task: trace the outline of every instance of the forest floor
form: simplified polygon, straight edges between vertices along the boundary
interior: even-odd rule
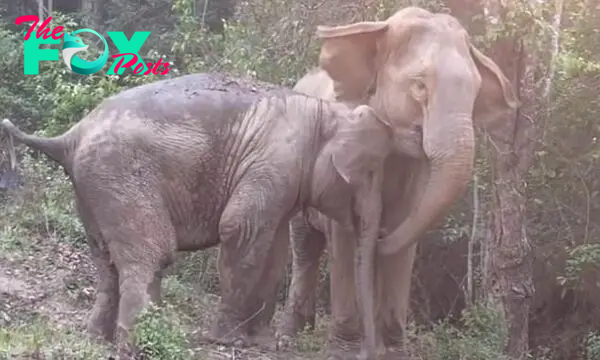
[[[94,300],[95,269],[85,247],[80,248],[51,238],[45,238],[26,243],[7,244],[0,238],[0,359],[108,359],[113,351],[106,343],[95,341],[88,336],[85,330],[85,322]],[[320,353],[327,333],[322,328],[301,337],[296,345],[297,352],[279,352],[273,346],[238,349],[227,347],[195,344],[193,339],[207,329],[216,311],[218,297],[197,289],[171,274],[163,280],[163,299],[178,319],[178,323],[185,335],[183,342],[185,351],[184,359],[238,359],[242,360],[301,359],[316,359]],[[158,326],[147,330],[156,332],[154,339],[166,338],[164,331]],[[169,353],[169,349],[163,347],[163,352]]]

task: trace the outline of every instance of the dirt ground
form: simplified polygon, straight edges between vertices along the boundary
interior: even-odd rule
[[[85,247],[78,248],[54,239],[39,239],[19,248],[3,249],[0,245],[0,359],[109,359],[113,350],[106,344],[92,340],[85,332],[85,321],[94,299],[95,270]],[[194,344],[194,337],[206,329],[213,315],[218,298],[214,295],[204,294],[171,275],[163,281],[163,297],[179,317],[187,339],[186,346],[190,359],[238,359],[242,360],[301,359],[316,359],[323,345],[325,333],[317,331],[298,343],[300,352],[280,352],[270,345],[259,348],[234,349],[225,347]]]

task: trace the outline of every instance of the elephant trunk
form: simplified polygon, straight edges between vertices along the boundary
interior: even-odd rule
[[[431,108],[431,123],[425,123],[423,129],[423,147],[429,161],[429,177],[418,200],[406,218],[393,232],[380,241],[378,245],[378,252],[385,255],[397,253],[410,246],[420,239],[429,228],[446,213],[456,200],[465,190],[472,174],[475,148],[474,133],[470,109],[463,109],[450,115],[434,116],[444,112],[438,112]]]

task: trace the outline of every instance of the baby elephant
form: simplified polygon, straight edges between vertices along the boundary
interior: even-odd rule
[[[380,191],[383,160],[391,150],[421,157],[420,133],[393,128],[376,117],[371,108],[362,105],[351,111],[344,104],[328,102],[283,90],[218,74],[194,74],[137,87],[108,98],[77,124],[61,136],[45,138],[24,134],[6,119],[1,124],[14,138],[46,154],[60,164],[69,176],[76,195],[76,209],[85,228],[98,275],[96,298],[87,329],[112,341],[116,335],[121,355],[127,356],[130,331],[137,315],[150,301],[160,302],[161,273],[177,251],[194,251],[220,244],[218,263],[222,298],[209,338],[227,342],[253,335],[271,319],[274,309],[278,282],[287,262],[288,242],[288,219],[299,210],[313,208],[359,233],[358,291],[366,327],[365,358],[372,358],[375,344],[373,300],[373,263],[381,209]]]

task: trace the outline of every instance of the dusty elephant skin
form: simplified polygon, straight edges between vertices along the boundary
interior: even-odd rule
[[[377,327],[384,341],[379,346],[387,349],[386,359],[402,358],[402,343],[407,317],[411,274],[417,242],[449,209],[465,189],[471,176],[474,154],[474,125],[482,127],[494,136],[495,130],[505,116],[516,109],[518,102],[509,82],[494,62],[474,47],[467,33],[455,18],[446,14],[435,14],[420,8],[408,7],[400,10],[384,21],[363,22],[334,27],[319,26],[316,35],[323,40],[317,68],[312,70],[296,84],[294,90],[325,99],[334,99],[351,105],[368,104],[396,130],[416,126],[422,127],[424,159],[412,159],[397,155],[389,155],[384,164],[382,228],[392,230],[378,244],[378,257],[376,263]],[[348,301],[354,293],[355,285],[351,270],[354,253],[352,236],[336,223],[322,218],[295,215],[290,223],[293,258],[293,271],[283,324],[279,332],[283,339],[293,336],[308,323],[315,324],[315,295],[318,278],[318,261],[327,243],[331,259],[331,291],[333,323],[331,328],[330,359],[350,359],[361,333],[356,301]]]
[[[210,340],[226,343],[253,336],[270,320],[273,313],[277,284],[287,261],[288,221],[295,212],[312,208],[335,219],[339,225],[358,238],[360,251],[357,261],[359,288],[364,288],[366,296],[360,296],[369,334],[364,353],[374,352],[375,334],[373,279],[373,263],[381,213],[381,190],[384,158],[392,151],[418,157],[422,152],[419,132],[396,130],[378,118],[369,106],[359,106],[352,111],[345,105],[276,89],[257,90],[261,86],[217,74],[197,74],[137,87],[109,98],[63,135],[53,138],[41,138],[24,134],[6,119],[2,124],[17,140],[45,153],[63,166],[72,181],[78,213],[84,225],[99,277],[96,299],[88,324],[89,330],[110,340],[116,338],[122,353],[126,353],[135,316],[151,301],[160,302],[161,271],[171,263],[174,252],[200,250],[220,243],[218,264],[222,297],[218,316],[211,330]]]

